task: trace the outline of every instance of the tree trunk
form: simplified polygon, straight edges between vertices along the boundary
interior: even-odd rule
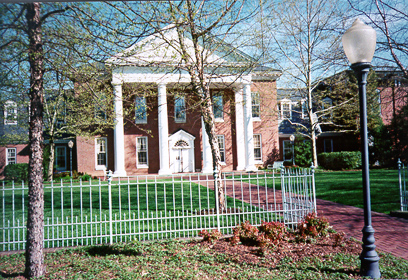
[[[213,167],[215,169],[219,172],[218,177],[216,182],[214,182],[218,187],[218,206],[221,213],[225,211],[225,200],[224,187],[222,183],[221,174],[221,157],[217,137],[216,139],[216,134],[214,116],[212,108],[212,102],[203,102],[202,111],[202,115],[205,128],[206,131],[202,132],[207,134],[211,148]],[[210,92],[206,90],[205,92],[206,100],[211,100]]]
[[[54,140],[52,137],[50,140],[49,146],[50,145],[49,165],[48,167],[47,178],[48,181],[52,181],[53,179],[53,172],[55,157],[55,145]]]
[[[39,277],[45,275],[45,269],[43,253],[44,205],[43,178],[43,149],[42,145],[43,139],[43,52],[41,32],[40,3],[30,3],[26,5],[27,32],[29,39],[28,57],[30,65],[30,117],[29,140],[29,148],[30,152],[29,161],[29,180],[28,203],[27,228],[26,259],[26,268],[25,273],[28,278]]]
[[[318,166],[317,155],[317,147],[316,134],[313,128],[311,133],[312,141],[312,159],[314,167],[316,167]]]

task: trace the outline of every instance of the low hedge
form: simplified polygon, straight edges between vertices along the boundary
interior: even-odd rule
[[[23,181],[28,181],[28,163],[18,163],[16,164],[10,164],[5,167],[4,171],[4,175],[6,180]]]
[[[338,152],[326,153],[322,153],[318,155],[318,159],[319,165],[325,169],[334,170],[355,169],[360,168],[362,164],[361,161],[361,152],[357,151],[349,152]]]

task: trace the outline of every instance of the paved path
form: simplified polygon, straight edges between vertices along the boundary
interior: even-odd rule
[[[372,212],[372,225],[375,231],[375,244],[379,250],[393,254],[395,256],[408,260],[408,220],[406,219],[392,217],[383,213]],[[343,231],[347,236],[362,240],[362,233],[361,231],[364,225],[363,213],[363,209],[318,199],[317,202],[317,211],[319,215],[327,218],[336,231]]]

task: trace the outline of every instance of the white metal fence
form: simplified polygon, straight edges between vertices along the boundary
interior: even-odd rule
[[[97,180],[86,182],[44,184],[44,198],[45,202],[44,219],[44,247],[48,248],[120,242],[134,240],[147,240],[186,237],[196,237],[201,229],[218,229],[224,234],[230,234],[236,225],[247,220],[257,226],[263,221],[280,221],[289,226],[295,226],[307,213],[316,211],[314,179],[314,171],[309,169],[293,171],[289,170],[250,173],[223,173],[221,186],[215,184],[214,176],[195,174],[167,176],[142,176],[122,178],[110,178],[106,181]],[[1,190],[0,251],[25,250],[26,236],[27,197],[28,188],[24,183],[20,185],[2,182]],[[217,187],[224,188],[226,207],[221,213],[216,206]]]
[[[398,161],[398,167],[399,181],[400,199],[401,211],[408,211],[408,192],[406,186],[406,178],[408,170],[408,167],[401,162],[399,158]]]

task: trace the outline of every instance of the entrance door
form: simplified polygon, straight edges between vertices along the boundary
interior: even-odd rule
[[[174,173],[194,172],[194,141],[195,137],[188,133],[182,130],[178,131],[169,137],[169,150],[170,168],[173,174]]]
[[[174,171],[175,173],[192,172],[190,164],[189,151],[189,149],[185,149],[181,148],[182,149],[175,149],[174,155],[176,156],[175,161]]]

